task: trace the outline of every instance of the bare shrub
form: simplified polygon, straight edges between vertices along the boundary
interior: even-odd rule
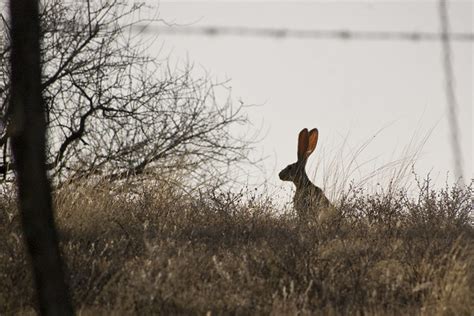
[[[132,5],[119,1],[93,1],[64,3],[58,0],[50,0],[43,3],[41,14],[42,36],[42,92],[45,98],[47,126],[49,141],[47,166],[55,180],[94,174],[108,177],[113,180],[158,170],[154,175],[164,179],[169,178],[168,174],[178,169],[186,171],[186,179],[196,186],[219,174],[221,180],[230,164],[246,160],[250,143],[245,137],[235,137],[229,130],[235,125],[246,122],[242,104],[234,107],[229,98],[215,97],[229,94],[224,83],[215,83],[208,77],[195,77],[191,64],[183,69],[169,67],[166,60],[161,61],[155,56],[143,55],[150,43],[139,41],[129,26],[139,23],[160,22],[156,16],[147,20],[138,18],[144,5]],[[10,122],[5,119],[6,104],[10,94],[9,86],[10,74],[5,62],[9,55],[8,21],[4,17],[0,39],[0,98],[3,132],[0,141],[0,170],[6,177],[16,168],[9,149]]]

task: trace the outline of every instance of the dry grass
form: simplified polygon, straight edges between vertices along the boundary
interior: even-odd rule
[[[142,314],[265,314],[281,315],[312,314],[398,315],[402,314],[439,315],[471,315],[474,308],[474,230],[472,222],[472,188],[448,188],[434,192],[426,182],[418,198],[414,200],[409,199],[406,192],[368,195],[355,189],[339,203],[342,217],[329,223],[309,227],[298,225],[291,214],[276,215],[271,200],[256,197],[244,202],[240,195],[222,194],[203,194],[199,197],[190,197],[173,187],[145,187],[126,185],[118,187],[102,183],[93,185],[70,185],[59,190],[55,196],[58,225],[62,239],[62,248],[67,261],[75,305],[79,315]],[[34,302],[29,269],[21,237],[17,212],[12,194],[3,194],[0,203],[0,314],[34,314]]]

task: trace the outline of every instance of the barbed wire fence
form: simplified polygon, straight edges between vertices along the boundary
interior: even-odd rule
[[[460,131],[458,119],[458,105],[455,90],[455,79],[453,67],[453,56],[451,42],[474,42],[474,33],[462,32],[450,32],[448,5],[447,0],[439,0],[438,8],[441,28],[440,32],[368,31],[362,31],[343,29],[321,30],[312,30],[281,28],[260,28],[240,26],[180,26],[176,25],[162,26],[147,24],[137,24],[130,26],[134,32],[143,33],[164,34],[182,36],[208,36],[212,37],[225,36],[255,37],[281,39],[291,38],[296,39],[309,39],[319,40],[323,39],[344,40],[390,41],[432,41],[441,42],[442,46],[442,64],[443,62],[445,92],[447,104],[448,121],[451,147],[454,165],[454,174],[458,184],[464,184],[463,176],[464,172],[462,154],[462,147],[460,143]]]
[[[439,41],[443,40],[443,34],[432,32],[402,32],[380,31],[358,31],[342,29],[343,30],[312,30],[281,28],[261,28],[234,26],[162,26],[147,24],[136,24],[131,26],[134,31],[142,33],[156,33],[172,35],[219,36],[233,36],[270,38],[283,39],[287,38],[308,39],[360,40],[385,41]],[[451,33],[447,35],[453,41],[469,42],[474,41],[474,33]]]

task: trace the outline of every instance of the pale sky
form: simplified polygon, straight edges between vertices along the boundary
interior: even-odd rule
[[[273,38],[226,36],[172,35],[160,34],[149,54],[163,58],[170,55],[172,62],[190,61],[217,80],[230,79],[233,99],[260,106],[249,109],[249,115],[256,127],[263,125],[264,140],[257,144],[256,156],[268,156],[264,163],[265,175],[255,173],[258,179],[268,178],[270,186],[276,190],[290,188],[291,184],[280,182],[277,176],[280,169],[296,160],[296,140],[299,129],[317,127],[320,132],[318,147],[309,160],[307,171],[314,183],[330,190],[335,178],[344,177],[360,181],[379,168],[404,157],[418,149],[423,137],[432,131],[415,163],[415,170],[422,178],[429,172],[439,186],[445,182],[448,173],[453,181],[453,162],[448,125],[441,43],[436,41],[424,42],[321,39]],[[438,1],[337,1],[271,2],[267,1],[237,2],[162,1],[159,5],[159,17],[170,23],[194,26],[231,26],[326,30],[438,32],[440,28]],[[459,109],[459,118],[465,177],[468,183],[473,176],[472,164],[473,82],[473,42],[452,42],[456,93]],[[454,1],[448,6],[452,32],[473,32],[473,1]],[[389,168],[364,185],[387,181],[393,170]],[[354,160],[355,151],[367,140],[371,141]]]

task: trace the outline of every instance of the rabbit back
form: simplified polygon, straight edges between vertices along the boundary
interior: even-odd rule
[[[304,219],[314,218],[318,219],[323,211],[331,207],[331,203],[325,195],[322,189],[311,183],[306,186],[301,188],[297,188],[294,197],[293,202],[299,218]]]

